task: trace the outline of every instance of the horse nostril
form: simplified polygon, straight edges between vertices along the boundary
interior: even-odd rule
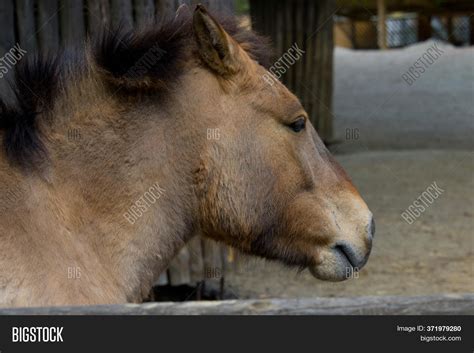
[[[361,254],[355,249],[350,245],[344,242],[338,242],[334,247],[334,249],[347,259],[351,266],[355,268],[359,268],[359,269],[363,267],[367,261],[368,255],[365,256]]]
[[[348,245],[344,243],[340,243],[335,246],[334,249],[341,253],[349,262],[353,267],[357,267],[358,261],[357,262],[357,257],[354,253],[354,252]]]
[[[373,216],[371,219],[371,223],[370,223],[368,232],[369,234],[370,239],[372,239],[374,237],[375,233],[375,222]]]

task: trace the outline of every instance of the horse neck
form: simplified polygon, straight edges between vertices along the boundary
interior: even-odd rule
[[[111,271],[115,272],[118,281],[128,292],[128,297],[143,293],[155,277],[167,267],[172,258],[195,232],[195,215],[196,205],[192,182],[193,163],[198,159],[196,147],[185,140],[191,135],[178,129],[181,124],[171,116],[151,116],[143,120],[143,116],[156,109],[149,108],[139,109],[133,113],[119,113],[112,102],[97,101],[87,103],[87,112],[79,109],[70,117],[69,122],[58,124],[48,145],[53,161],[50,176],[51,188],[62,206],[63,214],[72,215],[60,221],[65,224],[59,225],[78,235],[71,238],[86,242],[85,246],[93,249]],[[77,132],[76,137],[71,140],[70,131]],[[83,105],[75,103],[76,108]]]

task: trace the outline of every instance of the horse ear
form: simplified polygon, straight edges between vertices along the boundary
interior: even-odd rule
[[[198,47],[199,53],[203,61],[213,70],[222,75],[231,75],[236,73],[239,67],[238,62],[238,46],[215,19],[208,13],[204,6],[198,4],[194,12],[193,23],[194,33]]]

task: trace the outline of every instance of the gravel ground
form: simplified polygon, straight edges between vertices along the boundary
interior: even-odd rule
[[[430,294],[474,292],[474,258],[473,254],[474,204],[474,141],[472,137],[474,122],[474,48],[456,48],[438,43],[443,53],[413,85],[406,85],[401,76],[434,42],[429,41],[407,48],[385,52],[375,51],[355,51],[337,48],[335,55],[335,134],[340,143],[332,147],[337,158],[349,173],[374,214],[377,226],[376,238],[370,260],[358,277],[342,283],[330,283],[316,280],[306,272],[299,274],[278,264],[248,257],[226,276],[228,293],[241,298],[381,295],[426,295]],[[445,191],[418,220],[409,226],[400,215],[434,181]]]

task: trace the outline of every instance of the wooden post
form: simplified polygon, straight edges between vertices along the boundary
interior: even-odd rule
[[[60,43],[59,34],[59,27],[58,2],[55,0],[43,0],[38,2],[37,1],[38,11],[38,19],[37,23],[38,39],[40,50],[43,51],[57,52]]]
[[[235,7],[234,0],[193,0],[193,4],[201,3],[212,11],[223,13],[231,14],[235,12]]]
[[[474,45],[474,16],[470,16],[469,20],[470,36],[470,45]]]
[[[418,16],[418,41],[425,41],[431,38],[431,16],[428,15],[423,13],[419,13]]]
[[[378,31],[378,43],[379,49],[383,50],[387,49],[386,32],[386,5],[385,0],[377,0],[377,17],[378,23],[377,27]]]
[[[470,16],[469,19],[469,43],[470,45],[474,45],[474,16]]]
[[[35,52],[37,48],[36,37],[36,31],[34,9],[34,5],[32,0],[16,0],[16,14],[18,34],[18,40],[22,48],[28,52]]]
[[[146,25],[152,23],[153,19],[154,19],[155,7],[153,0],[135,0],[135,18],[136,26],[141,27]]]
[[[10,50],[10,49],[15,43],[15,34],[14,5],[13,0],[4,0],[0,2],[0,20],[3,27],[0,33],[0,55],[4,55],[6,51]]]
[[[156,280],[155,285],[163,285],[163,286],[168,284],[169,282],[167,271],[164,271],[159,277],[157,281]]]
[[[220,296],[224,295],[223,294],[221,284],[223,283],[224,269],[224,263],[225,259],[223,257],[222,245],[219,244],[214,241],[207,239],[202,239],[202,245],[204,268],[204,282],[206,287],[219,288]]]
[[[111,18],[113,26],[118,26],[120,25],[126,29],[130,29],[133,28],[133,21],[132,12],[133,12],[131,0],[112,0],[110,5],[111,9]]]
[[[188,248],[184,246],[180,251],[175,257],[170,266],[168,271],[169,277],[169,281],[171,285],[176,286],[186,284],[190,284],[191,280],[190,269],[190,256]]]
[[[355,21],[351,18],[349,18],[350,26],[351,41],[352,45],[352,49],[358,49],[356,32],[356,28]]]
[[[88,0],[87,3],[88,29],[89,34],[93,37],[96,36],[104,30],[104,27],[110,27],[111,23],[109,2],[106,0]]]
[[[189,250],[190,257],[189,261],[190,281],[191,285],[201,281],[205,278],[204,258],[201,241],[200,237],[196,236],[188,242],[187,247]]]
[[[155,18],[159,21],[164,20],[162,19],[170,18],[176,9],[174,1],[166,0],[156,0],[155,7]]]
[[[446,16],[446,21],[447,37],[447,41],[450,43],[455,44],[456,40],[454,36],[453,25],[453,18],[450,14]]]
[[[85,27],[84,14],[83,9],[84,9],[82,0],[63,0],[60,11],[61,40],[62,44],[65,46],[82,46],[85,35]]]
[[[2,0],[0,3],[0,22],[3,27],[0,33],[0,56],[5,55],[15,44],[14,5],[13,0]],[[11,102],[14,96],[10,86],[8,83],[8,79],[13,76],[13,70],[10,69],[6,74],[2,73],[2,77],[0,79],[0,93],[5,101]]]

